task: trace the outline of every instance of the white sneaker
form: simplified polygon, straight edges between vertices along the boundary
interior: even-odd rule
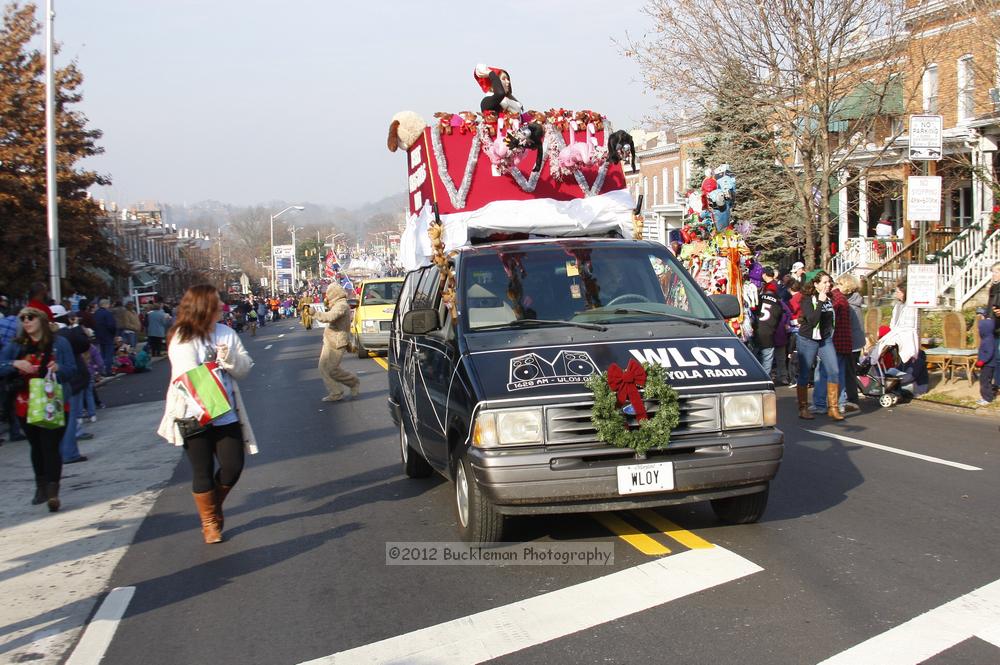
[[[97,416],[95,415],[93,415],[89,417],[89,422],[94,423],[98,422],[97,421]]]
[[[344,396],[342,392],[334,395],[328,395],[322,398],[322,401],[327,402],[333,402],[342,400]]]

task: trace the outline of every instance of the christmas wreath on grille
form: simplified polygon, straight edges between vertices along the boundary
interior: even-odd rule
[[[594,403],[591,418],[600,440],[620,448],[631,448],[641,455],[650,449],[666,447],[669,442],[671,432],[679,423],[680,410],[677,392],[666,382],[665,374],[662,366],[646,363],[640,364],[632,359],[624,371],[616,364],[612,364],[606,372],[592,375],[587,383],[594,396]],[[630,427],[622,407],[627,403],[626,409],[635,415],[638,425]],[[644,400],[657,404],[656,412],[650,418],[645,409]]]

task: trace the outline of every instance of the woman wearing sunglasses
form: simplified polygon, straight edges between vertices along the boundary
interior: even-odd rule
[[[55,512],[60,508],[59,489],[62,467],[59,446],[65,432],[65,426],[53,429],[42,428],[27,423],[29,399],[29,379],[44,377],[49,370],[54,371],[65,396],[71,395],[69,378],[75,370],[75,363],[70,343],[64,338],[53,334],[45,313],[35,307],[24,307],[18,316],[22,331],[3,350],[0,360],[0,378],[16,378],[15,413],[30,444],[31,459],[36,481],[36,491],[32,504],[47,503],[49,510]],[[64,409],[68,412],[69,402],[64,399]]]

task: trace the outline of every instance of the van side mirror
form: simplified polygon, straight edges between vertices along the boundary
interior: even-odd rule
[[[719,310],[724,319],[730,319],[738,317],[741,312],[739,300],[736,296],[729,294],[714,294],[709,297]]]
[[[440,328],[440,324],[437,310],[428,308],[426,309],[415,309],[404,314],[401,324],[402,331],[406,334],[421,335],[431,332]]]

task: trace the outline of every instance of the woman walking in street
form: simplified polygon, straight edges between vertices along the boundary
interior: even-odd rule
[[[834,320],[834,309],[830,294],[832,283],[830,275],[817,269],[807,274],[801,293],[799,326],[797,341],[799,372],[796,391],[800,418],[807,419],[815,418],[809,410],[808,385],[813,364],[817,359],[825,370],[827,381],[827,404],[829,417],[834,420],[844,420],[838,408],[840,375],[838,369],[838,361],[833,342]]]
[[[69,379],[76,369],[71,346],[65,338],[54,335],[45,312],[33,307],[24,307],[18,316],[23,331],[4,347],[0,360],[0,377],[17,377],[15,404],[15,414],[30,444],[31,459],[36,481],[36,491],[32,504],[47,503],[49,511],[55,512],[60,509],[59,489],[62,467],[60,444],[67,426],[50,429],[27,423],[29,396],[29,381],[33,378],[44,378],[48,371],[54,372],[62,388],[64,416],[68,418],[69,397],[71,393]]]
[[[192,491],[201,522],[205,544],[222,541],[223,516],[222,503],[242,474],[245,453],[253,454],[257,452],[256,444],[236,381],[246,376],[254,364],[235,331],[221,323],[223,304],[214,286],[205,284],[188,288],[178,308],[176,321],[167,336],[168,356],[171,366],[171,382],[167,393],[165,410],[157,433],[175,445],[183,445],[190,463],[193,477]],[[233,409],[211,421],[199,431],[182,435],[177,421],[198,415],[173,381],[198,365],[215,360],[222,370],[222,382]]]

